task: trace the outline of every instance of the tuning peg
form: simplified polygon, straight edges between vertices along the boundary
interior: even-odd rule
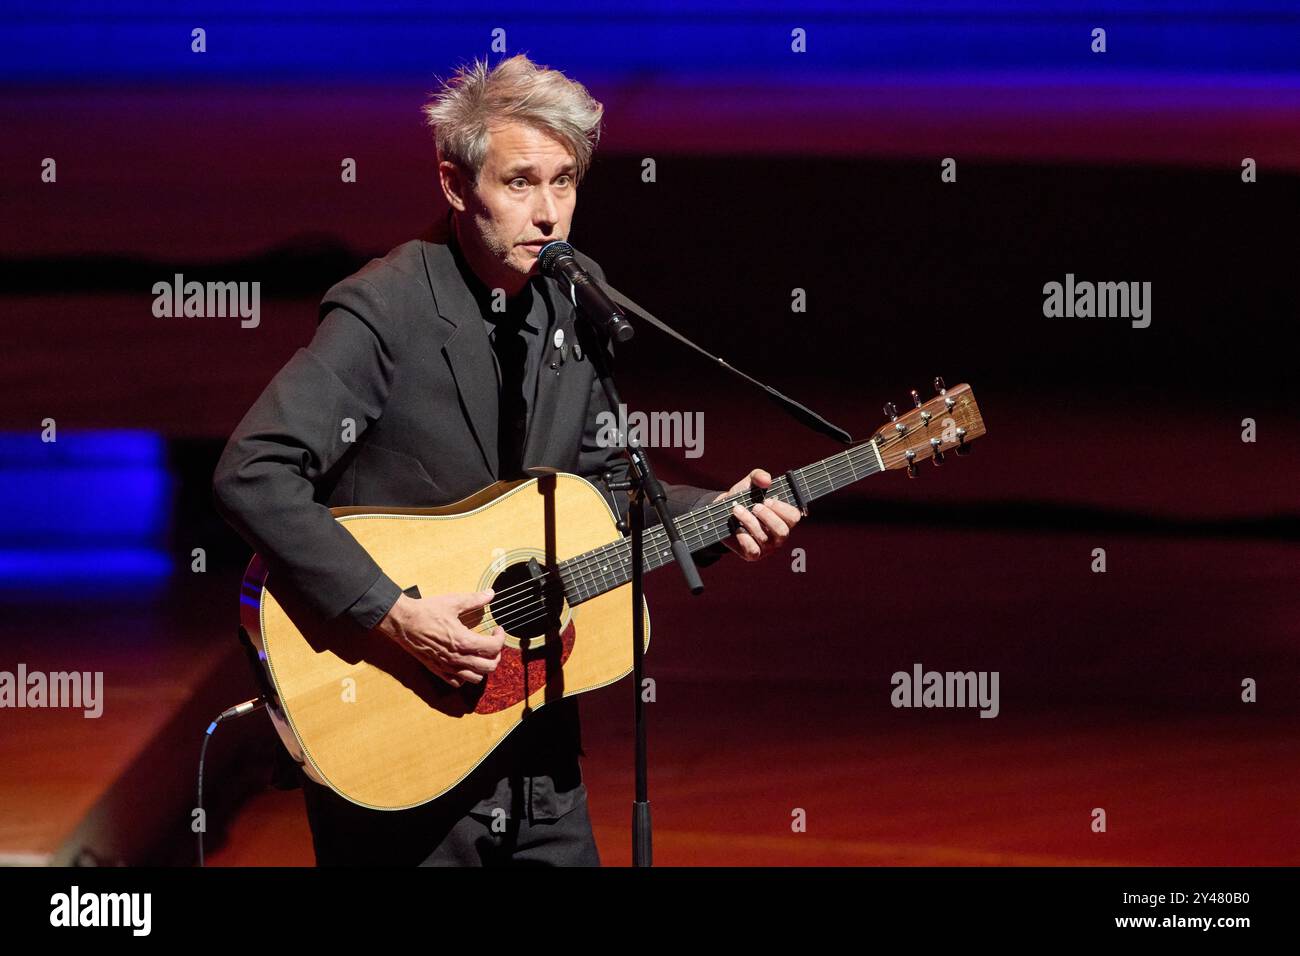
[[[944,454],[941,448],[942,441],[937,438],[931,438],[930,443],[932,450],[932,460],[936,466],[942,465],[944,461]]]
[[[958,440],[958,445],[955,450],[957,455],[963,457],[969,455],[971,451],[971,447],[965,443],[966,430],[963,428],[957,428],[956,433]]]
[[[941,376],[936,376],[933,381],[933,386],[937,395],[946,395],[946,388],[944,380]]]
[[[910,394],[915,408],[921,408],[922,402],[919,393],[916,389],[911,389]]]
[[[917,466],[915,460],[916,454],[912,449],[907,449],[904,454],[908,462],[906,467],[909,478],[914,478],[918,476]]]
[[[893,402],[888,402],[884,405],[883,410],[884,414],[892,421],[896,421],[898,417],[897,408]]]

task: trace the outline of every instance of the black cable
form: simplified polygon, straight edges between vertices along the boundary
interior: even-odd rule
[[[263,695],[223,711],[210,725],[205,732],[200,754],[197,782],[197,806],[201,823],[198,833],[198,855],[200,867],[205,867],[204,844],[204,836],[207,826],[207,821],[203,814],[203,770],[207,747],[215,730],[223,720],[233,717],[242,717],[266,706],[267,700]]]

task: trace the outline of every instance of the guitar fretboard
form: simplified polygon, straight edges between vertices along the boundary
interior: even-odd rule
[[[561,562],[558,569],[569,605],[576,605],[631,581],[631,540],[625,538]],[[880,459],[874,446],[867,442],[790,473],[801,489],[805,503],[823,497],[880,471]],[[739,503],[747,506],[752,502],[751,491],[744,491],[676,518],[677,528],[690,551],[695,552],[732,536],[730,521],[733,505]],[[646,530],[643,541],[645,571],[650,571],[672,563],[674,559],[667,533],[660,525]],[[780,475],[763,494],[797,506],[797,498],[791,485],[791,475]]]

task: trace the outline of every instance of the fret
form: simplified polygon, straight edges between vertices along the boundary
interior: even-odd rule
[[[631,541],[623,538],[560,563],[559,570],[566,598],[571,605],[579,604],[631,581]],[[823,497],[881,470],[875,456],[857,455],[860,448],[840,453],[796,470],[808,501]],[[689,550],[694,553],[731,536],[729,523],[732,503],[749,501],[749,492],[741,492],[722,501],[701,507],[677,519],[678,529]],[[674,562],[668,535],[661,526],[646,528],[643,539],[645,571],[655,570]],[[766,495],[791,504],[796,503],[788,477],[776,476]]]

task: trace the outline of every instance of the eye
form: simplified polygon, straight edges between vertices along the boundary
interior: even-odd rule
[[[557,178],[557,184],[563,187],[568,187],[572,182],[571,176],[567,174],[563,174]]]
[[[528,186],[528,181],[523,177],[517,177],[510,182],[511,187],[517,187],[521,188]]]

